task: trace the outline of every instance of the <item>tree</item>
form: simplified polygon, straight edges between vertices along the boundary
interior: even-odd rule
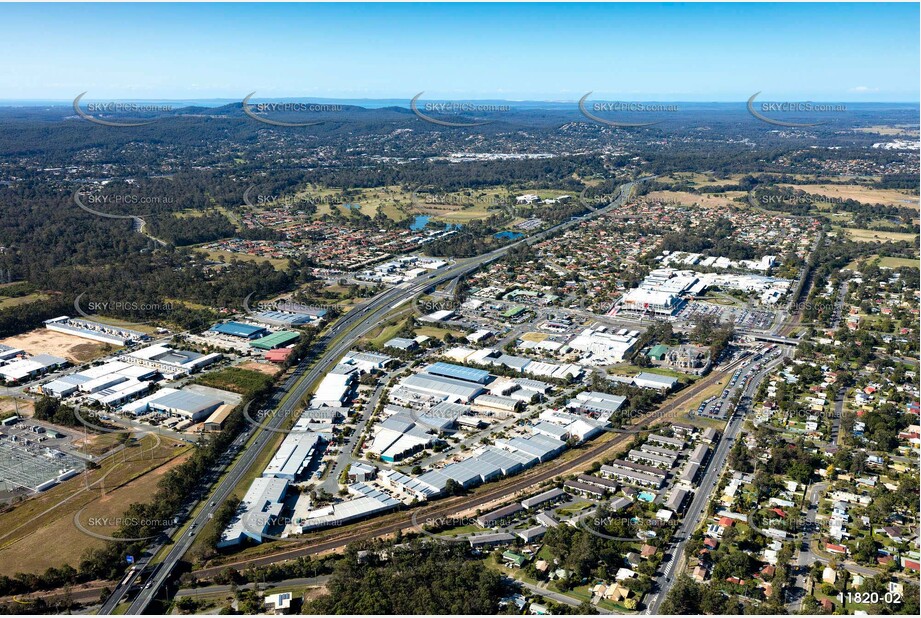
[[[683,573],[677,577],[660,609],[663,614],[674,615],[687,615],[700,614],[702,610],[701,606],[702,594],[701,587],[688,576]]]

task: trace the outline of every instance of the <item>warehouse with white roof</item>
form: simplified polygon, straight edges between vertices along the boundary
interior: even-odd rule
[[[257,477],[252,483],[243,498],[234,517],[228,527],[223,531],[217,547],[221,548],[238,545],[242,542],[244,538],[249,538],[257,542],[262,542],[263,536],[274,523],[284,507],[284,500],[289,484],[289,480],[270,477]]]
[[[320,434],[311,432],[300,432],[288,434],[262,473],[262,477],[272,477],[292,481],[296,481],[318,456],[324,440]]]

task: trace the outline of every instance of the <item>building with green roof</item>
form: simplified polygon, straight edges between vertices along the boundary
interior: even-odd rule
[[[664,359],[669,349],[668,345],[658,344],[651,348],[647,354],[647,357],[651,359],[660,361]]]
[[[250,342],[251,347],[263,350],[270,350],[286,346],[297,341],[300,337],[299,333],[291,331],[280,331]]]

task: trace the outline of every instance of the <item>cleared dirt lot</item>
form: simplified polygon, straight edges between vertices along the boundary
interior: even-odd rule
[[[237,366],[242,369],[246,369],[259,372],[270,376],[274,376],[280,371],[280,367],[274,364],[257,362],[253,361],[248,361]]]
[[[107,354],[114,350],[115,346],[41,328],[13,337],[0,340],[0,344],[20,348],[33,355],[40,354],[48,354],[65,358],[74,363],[83,363]]]

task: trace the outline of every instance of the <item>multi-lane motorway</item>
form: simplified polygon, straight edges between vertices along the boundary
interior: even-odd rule
[[[262,451],[272,441],[267,438],[268,433],[282,430],[286,420],[291,419],[300,402],[316,382],[362,336],[383,322],[387,315],[425,290],[457,278],[500,258],[513,248],[525,244],[533,244],[585,221],[621,207],[630,196],[636,183],[653,177],[623,184],[613,202],[584,216],[566,221],[539,233],[476,257],[457,260],[455,264],[425,278],[404,283],[383,292],[366,303],[355,308],[340,319],[325,336],[321,343],[325,348],[323,355],[310,367],[311,359],[304,359],[294,373],[276,393],[272,403],[278,410],[264,423],[250,429],[246,437],[252,440],[213,491],[188,527],[180,533],[164,558],[153,566],[147,577],[147,582],[127,610],[127,614],[142,614],[152,602],[169,579],[174,568],[192,545],[206,522],[245,476]],[[125,597],[134,579],[121,584],[105,603],[100,613],[111,613]],[[152,547],[148,555],[155,555],[163,546]]]

